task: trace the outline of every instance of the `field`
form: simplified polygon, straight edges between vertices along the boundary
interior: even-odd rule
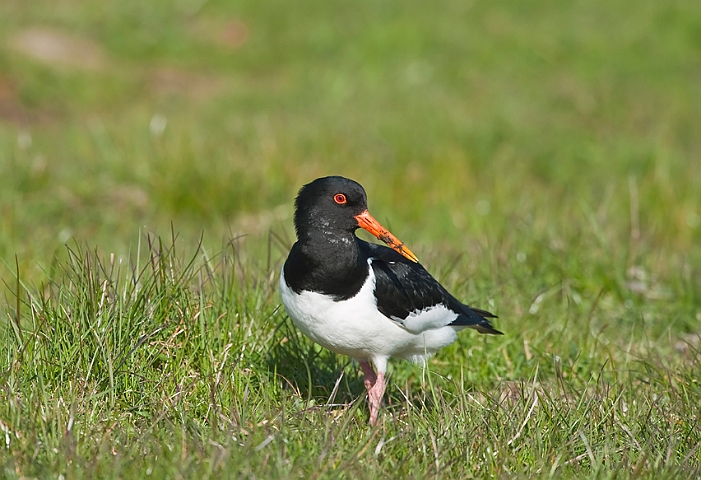
[[[0,14],[0,478],[561,478],[699,478],[701,471],[701,5],[697,0],[549,1],[312,1],[137,0],[2,0]],[[379,427],[370,428],[359,366],[320,348],[297,332],[280,305],[278,274],[294,238],[291,207],[299,186],[329,173],[351,177],[366,186],[371,213],[411,247],[429,271],[464,302],[495,312],[503,338],[466,333],[423,366],[394,361]]]

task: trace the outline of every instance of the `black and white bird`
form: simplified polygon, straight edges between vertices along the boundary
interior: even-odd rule
[[[327,349],[357,359],[363,371],[370,411],[370,423],[375,426],[385,388],[385,374],[389,357],[397,357],[419,361],[457,340],[457,332],[467,327],[488,334],[500,334],[487,319],[496,317],[492,313],[465,305],[456,299],[428,273],[409,249],[369,214],[365,189],[355,181],[339,176],[331,176],[317,179],[301,188],[295,203],[294,223],[298,239],[293,246],[283,267],[280,279],[281,297],[288,314],[298,328],[311,339]],[[367,230],[390,247],[368,243],[356,237],[355,232],[359,227]]]

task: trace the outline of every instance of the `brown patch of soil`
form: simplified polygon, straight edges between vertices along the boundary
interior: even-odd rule
[[[106,60],[106,56],[100,46],[92,40],[71,35],[67,33],[52,29],[39,27],[32,27],[19,32],[10,38],[10,45],[14,50],[39,62],[53,67],[67,67],[85,70],[98,70],[104,67]]]
[[[239,20],[231,20],[226,23],[219,33],[219,43],[224,46],[232,50],[236,50],[243,46],[247,42],[249,35],[249,30],[246,24]]]
[[[189,27],[190,34],[196,39],[203,42],[222,47],[230,51],[238,50],[246,44],[249,38],[250,29],[246,23],[239,19],[230,19],[226,20],[209,18],[200,18]]]
[[[19,125],[25,125],[29,123],[29,112],[22,104],[17,101],[15,87],[12,81],[7,77],[0,77],[0,120]]]
[[[22,104],[18,98],[17,88],[15,83],[9,76],[0,76],[0,122],[7,122],[21,127],[25,127],[32,123],[45,122],[49,122],[55,115],[45,110],[31,109]]]
[[[169,95],[183,95],[198,100],[206,100],[217,96],[227,91],[230,82],[225,78],[208,75],[203,75],[172,68],[162,68],[153,71],[149,76],[149,83],[152,90],[158,94]]]

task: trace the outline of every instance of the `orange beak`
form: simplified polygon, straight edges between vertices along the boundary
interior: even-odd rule
[[[385,228],[375,219],[370,214],[367,210],[355,217],[359,224],[359,227],[364,229],[372,234],[391,248],[410,260],[416,263],[419,263],[418,258],[397,238]]]

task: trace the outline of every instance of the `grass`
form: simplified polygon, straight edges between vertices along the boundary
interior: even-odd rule
[[[701,470],[701,385],[701,193],[701,89],[701,7],[695,2],[523,2],[496,5],[488,2],[270,2],[179,1],[175,2],[9,2],[0,4],[0,351],[0,477],[13,478],[168,478],[482,478],[486,477],[697,478]],[[496,312],[503,338],[464,334],[425,366],[394,362],[380,428],[370,429],[357,366],[314,345],[295,330],[280,306],[276,277],[293,239],[291,202],[298,187],[316,177],[334,173],[355,178],[368,189],[371,212],[412,248],[427,268],[461,299]],[[67,49],[46,57],[37,52],[37,38]]]

